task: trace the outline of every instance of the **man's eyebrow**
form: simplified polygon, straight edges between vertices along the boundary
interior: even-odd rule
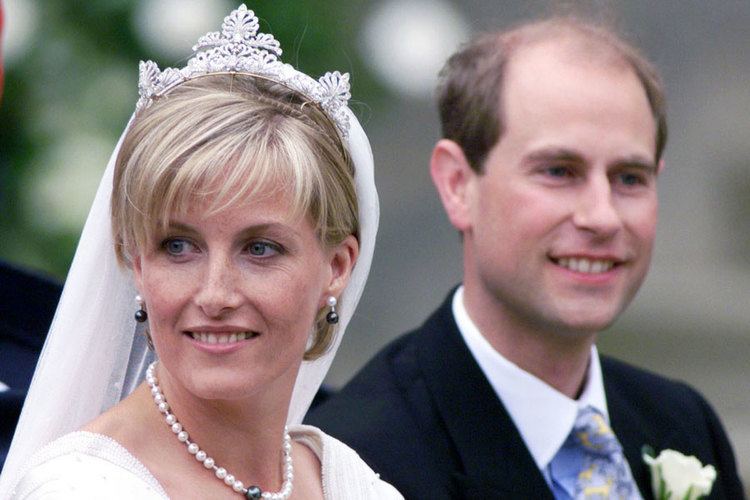
[[[638,156],[626,157],[628,158],[619,159],[613,162],[613,166],[619,168],[624,168],[642,170],[652,175],[656,175],[658,168],[654,161]]]
[[[579,162],[584,160],[583,156],[571,149],[553,147],[555,148],[546,148],[533,151],[526,156],[526,161],[536,162],[553,160],[558,161]]]
[[[533,151],[526,156],[526,160],[530,162],[556,161],[571,162],[586,162],[584,156],[572,149],[552,147]],[[620,168],[632,168],[646,171],[650,174],[655,174],[658,170],[657,166],[653,160],[639,155],[626,156],[628,157],[618,158],[609,165]]]

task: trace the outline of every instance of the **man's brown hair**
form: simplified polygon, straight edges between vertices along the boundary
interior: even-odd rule
[[[613,56],[633,70],[644,88],[656,125],[656,144],[655,159],[657,164],[663,153],[667,138],[666,110],[663,83],[657,70],[633,45],[627,42],[611,28],[572,16],[558,16],[543,20],[524,23],[507,31],[485,34],[474,39],[449,58],[440,73],[437,94],[443,137],[454,141],[460,145],[472,169],[481,174],[486,156],[503,134],[505,127],[501,97],[504,80],[509,62],[519,49],[540,43],[556,40],[575,40],[585,51],[584,56],[598,52]]]

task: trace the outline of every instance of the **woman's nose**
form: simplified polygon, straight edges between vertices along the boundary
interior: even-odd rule
[[[218,256],[207,259],[206,266],[194,300],[208,317],[218,317],[238,308],[241,304],[242,298],[237,286],[238,272],[232,262],[231,258],[223,256]]]

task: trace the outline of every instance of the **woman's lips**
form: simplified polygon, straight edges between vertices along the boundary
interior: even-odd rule
[[[229,348],[238,346],[243,342],[258,337],[261,333],[252,331],[229,331],[225,332],[217,331],[187,331],[184,333],[202,346],[214,348]]]
[[[252,332],[238,332],[226,333],[204,332],[190,332],[190,334],[194,340],[209,344],[220,344],[233,343],[257,336]]]

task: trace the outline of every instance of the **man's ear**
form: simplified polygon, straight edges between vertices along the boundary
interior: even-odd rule
[[[430,173],[445,210],[452,225],[461,232],[468,230],[471,225],[470,209],[471,193],[473,189],[473,182],[477,175],[472,169],[467,160],[462,149],[456,142],[446,139],[441,139],[434,147],[430,162]]]
[[[358,241],[353,235],[349,235],[338,245],[330,252],[331,279],[325,295],[322,299],[324,305],[326,297],[331,296],[339,297],[348,283],[359,252],[359,245]]]
[[[665,161],[662,157],[662,159],[660,159],[657,165],[657,172],[656,170],[657,175],[661,175],[665,168]]]

